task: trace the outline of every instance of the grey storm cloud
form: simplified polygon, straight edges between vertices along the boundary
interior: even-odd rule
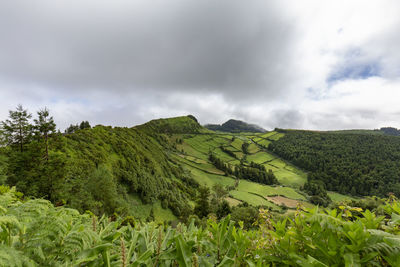
[[[5,118],[9,110],[21,103],[32,112],[47,105],[61,129],[82,120],[109,125],[131,126],[154,118],[193,114],[203,123],[220,123],[231,118],[246,120],[269,129],[277,127],[311,129],[370,128],[385,125],[400,127],[398,116],[400,112],[397,101],[400,97],[400,61],[398,28],[400,4],[394,0],[349,1],[343,0],[305,0],[301,1],[279,0],[268,1],[260,0],[112,0],[3,0],[0,4],[0,121]]]
[[[213,92],[223,93],[227,98],[243,99],[255,94],[269,97],[277,95],[288,86],[291,75],[284,63],[291,55],[291,46],[294,28],[293,23],[283,19],[277,5],[268,1],[248,1],[244,6],[242,1],[229,0],[223,1],[189,1],[185,0],[159,1],[12,1],[0,3],[0,34],[8,38],[2,38],[0,46],[0,72],[4,79],[18,80],[63,90],[112,90],[117,93],[129,91],[136,92],[147,90]]]

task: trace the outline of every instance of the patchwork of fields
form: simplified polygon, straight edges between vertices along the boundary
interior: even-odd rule
[[[177,160],[190,172],[194,179],[202,185],[206,185],[210,187],[217,183],[226,186],[234,187],[235,183],[235,177],[225,176],[223,172],[215,168],[208,159],[209,152],[212,152],[219,158],[233,167],[243,161],[245,165],[249,164],[253,162],[264,165],[267,170],[272,170],[281,185],[275,186],[269,186],[245,180],[240,180],[238,185],[235,189],[230,191],[228,200],[232,205],[236,205],[242,202],[246,202],[254,206],[262,205],[276,210],[280,210],[282,205],[293,209],[297,203],[304,204],[306,200],[305,196],[297,189],[306,182],[307,178],[306,173],[287,162],[267,151],[267,147],[269,143],[281,138],[284,134],[275,132],[269,132],[262,134],[223,134],[213,133],[194,135],[179,135],[177,138],[183,139],[181,143],[177,145],[178,153],[173,157]],[[243,153],[242,144],[248,143],[247,154]],[[280,196],[277,201],[274,197]]]

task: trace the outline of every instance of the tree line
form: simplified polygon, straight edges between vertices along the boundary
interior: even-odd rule
[[[278,180],[271,170],[267,171],[264,165],[255,163],[256,162],[250,162],[249,166],[245,166],[242,160],[240,165],[232,166],[216,156],[212,151],[209,155],[209,160],[216,168],[225,172],[225,175],[234,175],[237,179],[241,179],[248,180],[259,183],[269,185],[278,184]]]
[[[394,193],[396,196],[400,196],[400,138],[392,136],[383,136],[359,134],[341,134],[305,131],[285,131],[285,136],[269,145],[268,149],[285,159],[306,170],[309,171],[308,182],[316,185],[307,185],[309,191],[319,191],[326,190],[337,191],[344,194],[350,194],[356,196],[374,195],[379,196],[386,196],[390,192]]]

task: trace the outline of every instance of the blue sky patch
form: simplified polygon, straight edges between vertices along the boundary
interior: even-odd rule
[[[380,75],[380,67],[378,63],[374,62],[375,63],[365,64],[361,64],[345,66],[341,66],[331,73],[327,80],[328,83],[331,84],[337,81],[349,79],[367,79],[367,78]]]

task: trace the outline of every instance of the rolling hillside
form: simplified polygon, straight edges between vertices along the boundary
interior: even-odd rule
[[[3,146],[1,154],[1,174],[8,184],[14,185],[27,196],[44,197],[59,205],[66,205],[82,211],[89,210],[96,213],[132,215],[143,220],[168,221],[187,218],[192,214],[202,185],[211,189],[218,185],[228,192],[223,198],[232,206],[261,206],[280,213],[296,209],[299,205],[309,207],[315,204],[329,204],[330,200],[343,201],[353,196],[378,195],[385,196],[389,191],[398,196],[398,153],[400,146],[400,139],[395,137],[349,133],[329,133],[283,130],[259,133],[240,132],[234,133],[216,132],[202,127],[194,116],[188,116],[156,120],[130,128],[99,126],[80,130],[64,135],[56,135],[50,139],[50,162],[40,160],[33,165],[29,157],[35,156],[37,143],[33,142],[27,146],[27,156],[12,152],[11,148]],[[19,166],[22,162],[26,166],[21,173]]]

